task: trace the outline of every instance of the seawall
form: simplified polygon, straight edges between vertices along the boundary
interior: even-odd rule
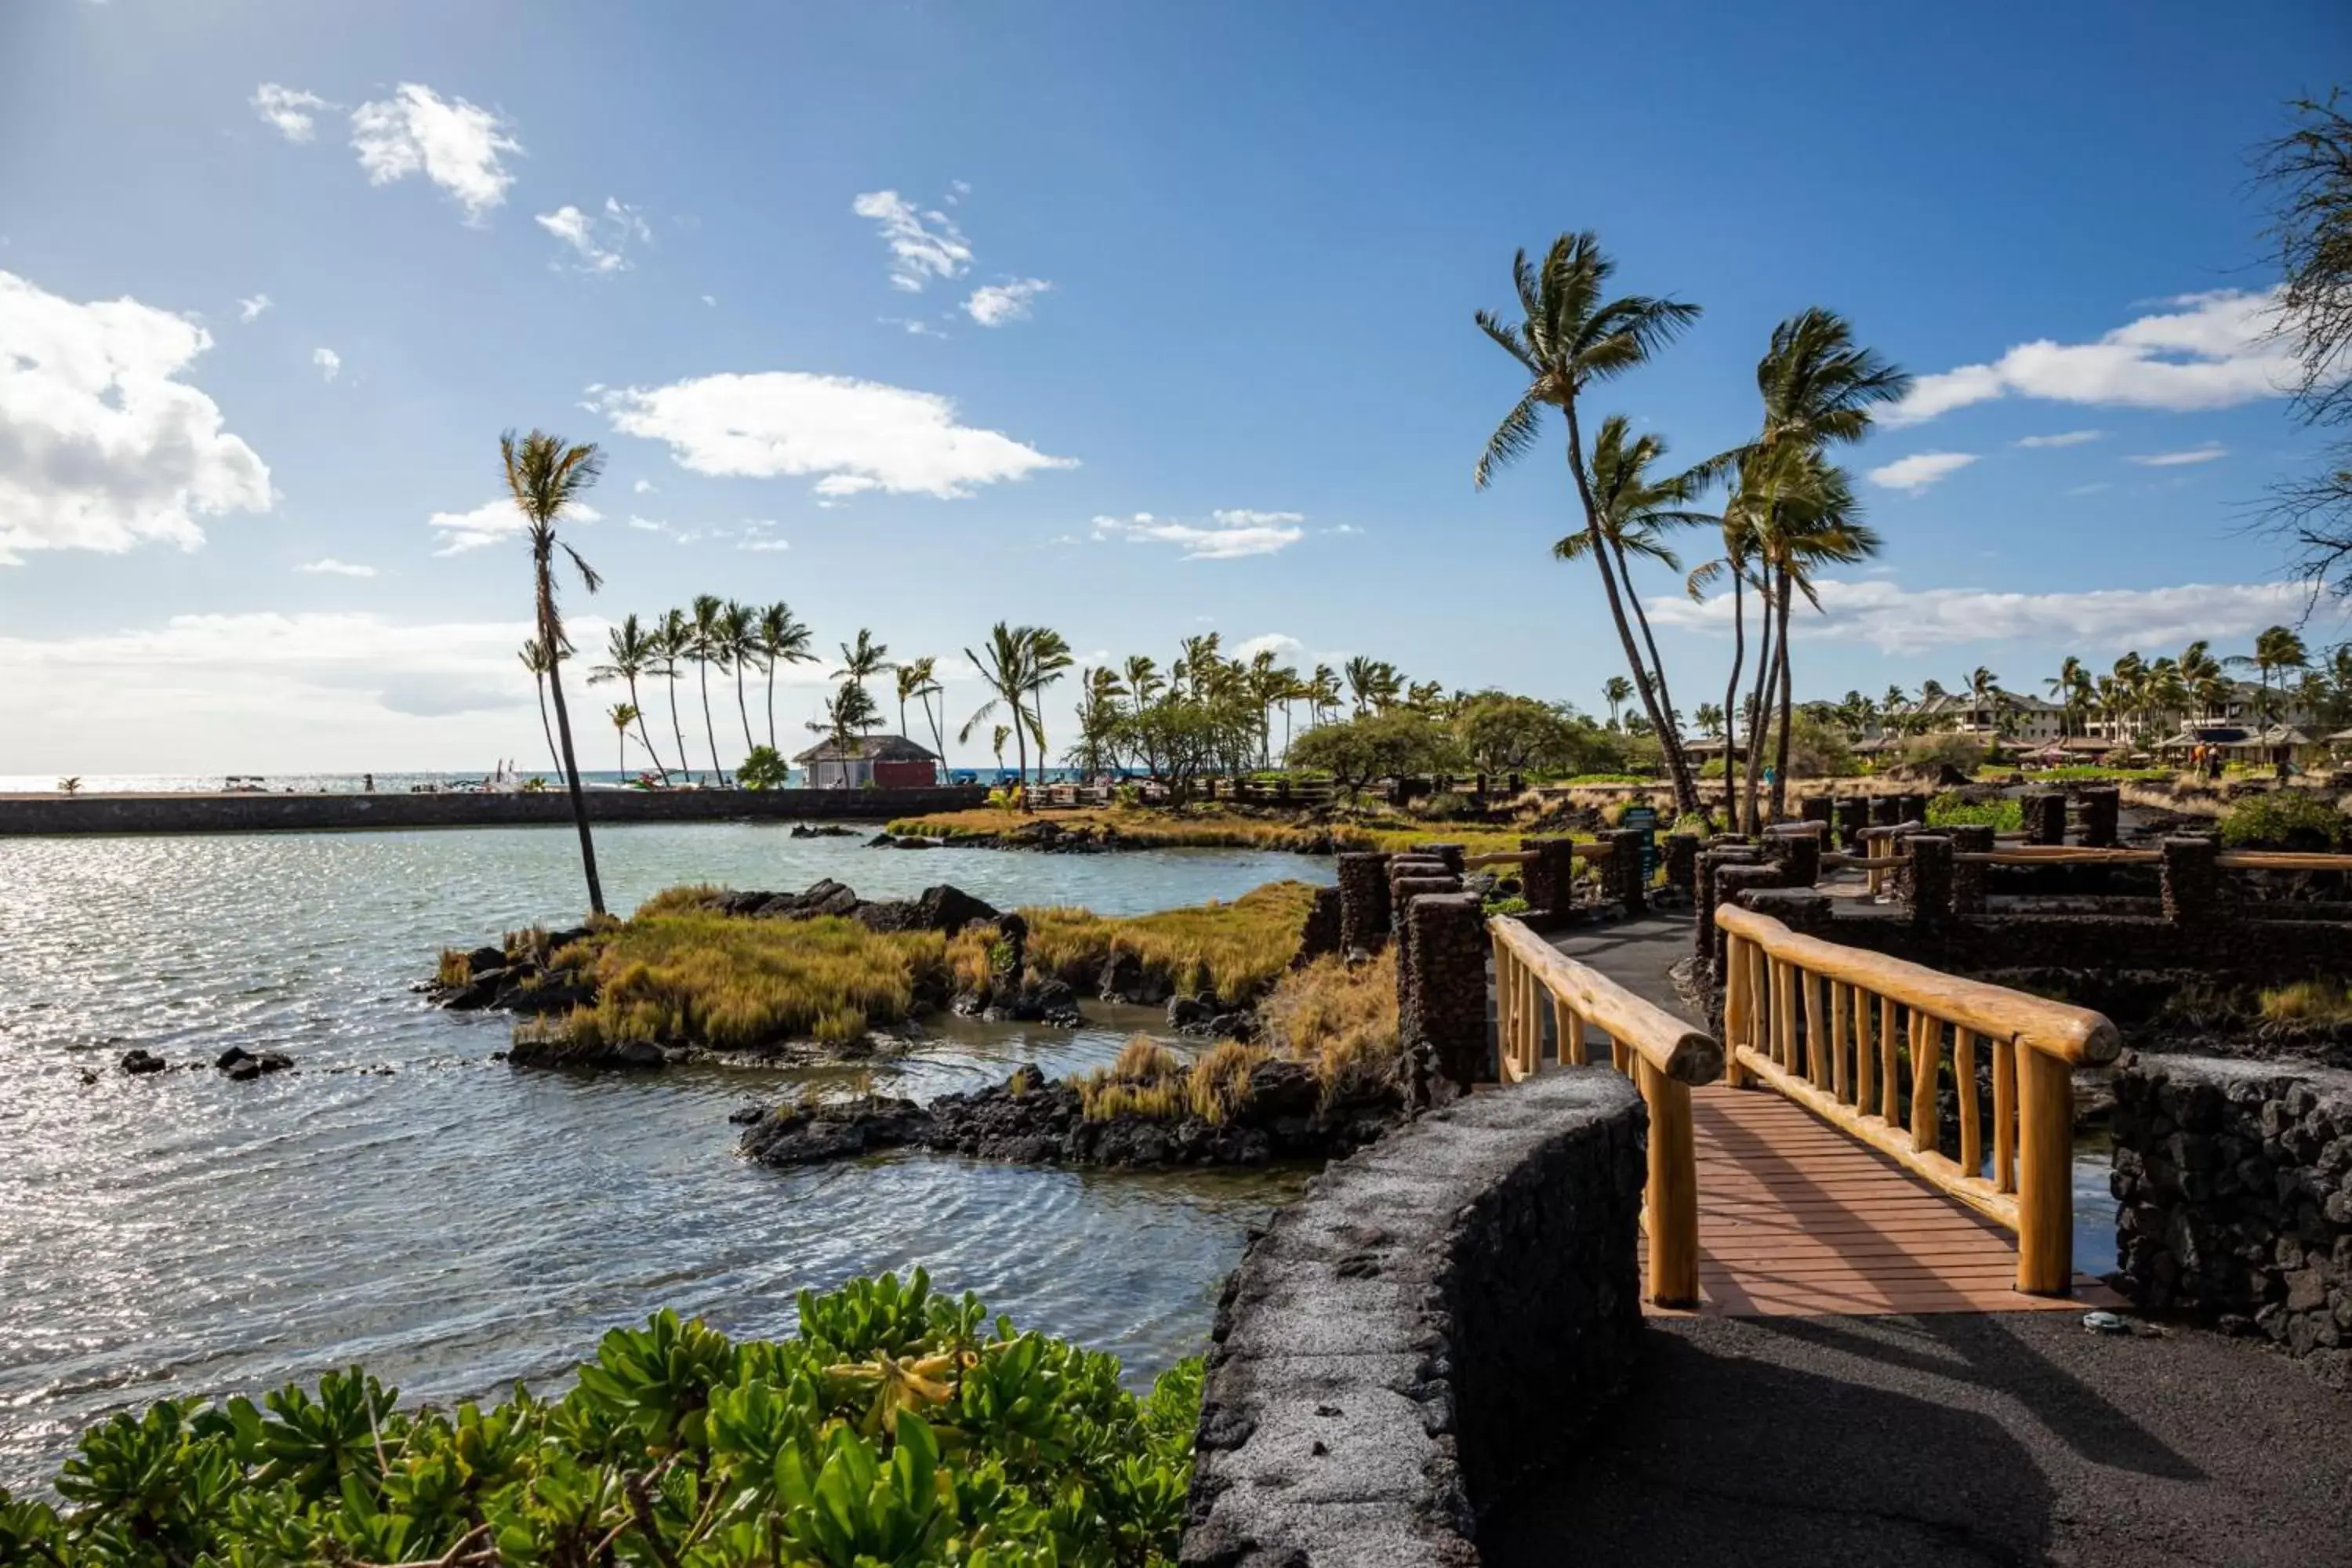
[[[198,834],[571,825],[569,795],[552,790],[529,793],[310,794],[194,794],[0,796],[0,837],[45,835]],[[592,823],[609,824],[792,819],[886,820],[898,816],[975,808],[985,803],[986,790],[977,785],[923,789],[598,790],[585,794]]]

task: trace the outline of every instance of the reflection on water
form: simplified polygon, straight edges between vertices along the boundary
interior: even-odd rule
[[[0,1485],[33,1482],[94,1416],[164,1395],[259,1389],[361,1359],[415,1400],[485,1393],[513,1378],[557,1379],[602,1331],[667,1304],[746,1335],[786,1331],[796,1289],[915,1263],[1029,1324],[1115,1352],[1145,1374],[1197,1348],[1245,1226],[1297,1190],[1298,1176],[1079,1173],[982,1165],[917,1154],[787,1173],[734,1160],[728,1110],[794,1082],[793,1075],[690,1069],[623,1079],[518,1074],[488,1058],[506,1042],[504,1020],[435,1014],[409,991],[443,946],[578,916],[581,886],[569,832],[525,829],[349,835],[0,841],[0,1273],[9,1331],[0,1338]],[[993,903],[1078,903],[1121,914],[1229,896],[1280,876],[1328,881],[1328,862],[1231,851],[1053,858],[979,851],[866,851],[854,839],[796,840],[767,825],[633,826],[599,830],[600,868],[616,909],[681,880],[793,889],[830,874],[877,898],[949,880]],[[1107,1059],[1148,1013],[1105,1013],[1081,1031],[945,1026],[907,1059],[876,1065],[877,1089],[919,1097],[997,1079],[1025,1059],[1056,1074]],[[290,1051],[300,1070],[239,1086],[207,1066],[229,1044]],[[134,1045],[201,1068],[128,1080],[111,1064]]]

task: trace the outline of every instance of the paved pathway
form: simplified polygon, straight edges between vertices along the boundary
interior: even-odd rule
[[[1876,1305],[1817,1316],[1654,1316],[1634,1385],[1594,1431],[1559,1448],[1551,1481],[1531,1484],[1485,1521],[1478,1543],[1488,1568],[1608,1563],[1621,1568],[1698,1564],[1763,1568],[1957,1568],[2049,1563],[2080,1568],[2343,1568],[2352,1564],[2352,1401],[2270,1351],[2189,1330],[2095,1335],[2074,1312],[1895,1311]],[[1567,934],[1559,945],[1659,1004],[1682,1011],[1665,971],[1689,950],[1688,917],[1663,917]],[[1733,1096],[1740,1102],[1778,1100],[1760,1089]]]

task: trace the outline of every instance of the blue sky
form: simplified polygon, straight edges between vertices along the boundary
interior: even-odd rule
[[[1621,7],[1376,5],[706,4],[8,0],[0,26],[0,773],[480,765],[541,749],[516,647],[528,629],[527,564],[514,536],[464,521],[499,498],[498,431],[539,425],[605,445],[610,468],[574,540],[609,582],[575,616],[656,611],[701,592],[793,605],[828,648],[869,625],[895,653],[954,655],[1001,617],[1055,626],[1082,655],[1170,654],[1183,635],[1270,637],[1301,663],[1367,652],[1454,687],[1499,684],[1591,707],[1618,658],[1595,583],[1546,552],[1570,524],[1568,483],[1549,453],[1475,494],[1470,466],[1517,388],[1470,313],[1507,300],[1511,251],[1590,226],[1620,260],[1623,286],[1700,301],[1706,318],[1654,365],[1601,394],[1693,459],[1748,434],[1755,357],[1780,317],[1822,303],[1924,381],[1914,404],[1851,457],[1887,554],[1842,584],[1797,650],[1801,694],[1993,669],[2033,687],[2059,658],[2238,638],[2300,607],[2246,511],[2314,449],[2273,391],[2280,351],[2256,340],[2266,272],[2245,153],[2352,51],[2352,15],[2333,2],[1941,7],[1687,4],[1631,24]],[[1706,610],[1674,606],[1666,658],[1686,690],[1719,684],[1728,643]],[[796,683],[778,704],[796,727],[823,692]]]

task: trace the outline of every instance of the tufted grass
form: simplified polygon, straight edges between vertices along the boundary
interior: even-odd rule
[[[1395,954],[1392,943],[1371,963],[1350,969],[1339,956],[1327,956],[1285,977],[1257,1008],[1264,1034],[1276,1049],[1313,1063],[1327,1102],[1396,1083],[1402,1061]]]
[[[1296,956],[1315,890],[1305,883],[1283,881],[1262,886],[1228,903],[1215,901],[1135,917],[1109,918],[1079,908],[1046,907],[1021,910],[1029,926],[1029,966],[1041,975],[1059,978],[1087,994],[1113,953],[1132,953],[1149,973],[1162,978],[1179,994],[1212,996],[1226,1006],[1248,1005],[1271,987]]]
[[[1462,843],[1471,853],[1516,847],[1524,829],[1513,825],[1431,823],[1392,812],[1361,812],[1328,823],[1246,814],[1218,804],[1178,808],[1138,805],[1047,811],[1026,817],[1012,810],[982,808],[901,818],[887,824],[889,833],[947,840],[994,837],[1033,821],[1049,821],[1066,830],[1087,827],[1112,830],[1135,847],[1241,848],[1305,853],[1338,850],[1399,850],[1435,842]]]

